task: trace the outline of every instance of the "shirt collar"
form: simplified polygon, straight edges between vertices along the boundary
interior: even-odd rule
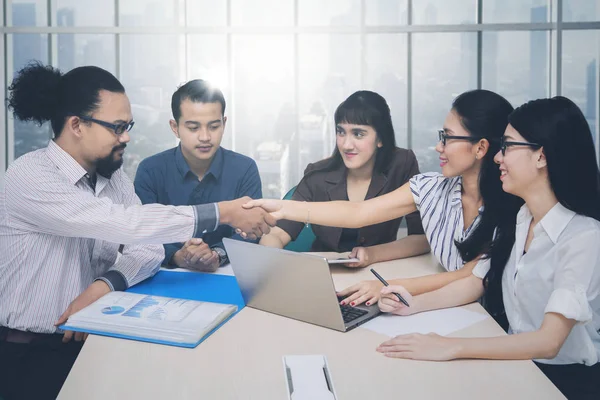
[[[218,181],[222,174],[223,167],[224,161],[224,154],[223,149],[219,146],[214,156],[210,166],[208,170],[204,176],[213,175]],[[181,143],[176,149],[175,156],[175,162],[178,170],[181,176],[184,180],[188,173],[193,173],[187,162],[184,157],[181,148]]]
[[[345,182],[346,175],[347,171],[343,162],[341,162],[335,168],[327,172],[324,177],[324,180],[330,183],[337,184],[338,184],[343,181]]]
[[[568,209],[558,202],[542,219],[539,224],[546,232],[555,245],[559,237],[573,217],[575,216],[575,212]]]
[[[555,245],[559,237],[573,217],[575,216],[575,212],[568,209],[559,203],[557,203],[554,207],[549,210],[536,227],[538,229],[543,229]],[[529,223],[532,218],[532,214],[525,203],[521,208],[517,216],[517,224]]]
[[[56,166],[61,172],[63,172],[68,179],[72,184],[76,184],[83,177],[87,175],[87,171],[69,154],[51,139],[46,149],[47,156]]]

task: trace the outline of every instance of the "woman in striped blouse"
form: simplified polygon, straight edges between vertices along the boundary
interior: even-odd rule
[[[518,199],[503,192],[499,178],[501,172],[492,159],[499,149],[500,139],[507,125],[507,119],[513,108],[508,101],[496,93],[485,90],[473,90],[459,95],[454,101],[445,121],[443,129],[439,131],[439,142],[435,148],[440,154],[440,165],[443,173],[427,173],[414,176],[409,182],[392,192],[376,198],[361,202],[345,202],[339,201],[307,203],[277,200],[255,200],[245,206],[261,206],[272,213],[277,218],[345,228],[358,228],[397,218],[418,210],[421,215],[424,230],[432,251],[440,263],[449,272],[418,278],[391,281],[391,284],[400,284],[414,294],[435,290],[453,281],[469,275],[482,253],[486,252],[496,226],[506,221],[506,215],[513,215],[520,204]],[[365,281],[339,292],[343,304],[357,305],[366,302],[369,306],[378,300],[382,286],[378,281]]]

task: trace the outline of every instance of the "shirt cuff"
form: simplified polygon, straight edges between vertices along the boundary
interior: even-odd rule
[[[218,205],[215,203],[211,203],[209,204],[201,204],[192,206],[195,216],[196,221],[195,225],[195,229],[193,237],[200,237],[207,232],[216,230],[219,224],[219,216]]]
[[[551,312],[560,314],[569,319],[572,319],[582,323],[588,323],[592,318],[593,313],[588,301],[585,289],[582,287],[576,287],[572,289],[562,288],[558,288],[553,291],[549,299],[545,309],[545,313]]]
[[[128,285],[126,280],[124,276],[118,271],[114,270],[111,270],[94,280],[100,280],[106,283],[109,287],[111,291],[123,291],[127,289]]]
[[[219,208],[217,203],[213,203],[215,208],[216,218],[216,223],[214,229],[214,230],[218,230],[217,229],[219,225],[220,219],[220,215]]]
[[[472,274],[478,278],[483,280],[488,272],[489,271],[491,262],[490,259],[484,259],[479,261],[473,269]]]

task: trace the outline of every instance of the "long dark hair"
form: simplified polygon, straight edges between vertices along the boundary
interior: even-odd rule
[[[559,96],[549,99],[542,99],[531,101],[517,108],[509,117],[509,122],[527,141],[541,145],[546,158],[550,186],[559,203],[573,212],[600,220],[600,173],[597,162],[594,144],[589,125],[581,111],[572,101],[564,97]],[[515,243],[516,215],[511,220],[512,224],[503,226],[502,234],[497,236],[492,246],[490,269],[484,280],[486,288],[485,301],[486,307],[494,317],[502,315],[504,308],[502,296],[502,275]]]
[[[8,101],[8,107],[14,114],[16,118],[22,121],[34,121],[40,125],[49,120],[56,138],[61,134],[68,116],[88,116],[98,108],[100,100],[99,95],[99,90],[105,90],[116,93],[125,93],[124,86],[109,72],[96,66],[85,66],[76,68],[64,74],[51,66],[46,66],[38,62],[32,62],[17,72],[16,76],[8,89],[10,93]]]
[[[520,202],[518,198],[507,193],[502,190],[499,167],[494,162],[494,157],[500,149],[500,140],[503,135],[508,124],[508,116],[514,111],[511,105],[503,96],[487,90],[472,90],[459,95],[452,104],[452,108],[459,117],[461,123],[471,136],[488,139],[489,148],[482,160],[479,175],[479,187],[484,207],[479,223],[463,242],[455,242],[462,259],[467,262],[472,260],[481,254],[488,257],[495,230],[516,212],[520,206]]]
[[[374,170],[378,172],[382,172],[386,171],[393,157],[393,153],[396,146],[395,134],[394,130],[389,106],[384,98],[377,93],[364,90],[355,92],[340,104],[337,108],[334,115],[334,119],[336,126],[340,123],[345,123],[370,126],[375,130],[378,140],[382,142],[382,146],[377,148]],[[325,171],[334,169],[343,164],[343,160],[337,146],[336,146],[332,154],[324,165],[320,168],[311,172]]]

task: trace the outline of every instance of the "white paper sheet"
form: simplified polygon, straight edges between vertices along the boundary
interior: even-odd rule
[[[436,333],[444,336],[470,326],[487,318],[486,314],[478,313],[460,308],[448,308],[450,309],[435,310],[408,316],[400,316],[387,314],[383,314],[360,326],[391,337],[404,334],[417,333],[427,334],[428,333]]]
[[[234,276],[233,270],[232,269],[231,264],[227,264],[223,266],[218,268],[218,270],[214,272],[214,274],[223,275]],[[201,273],[203,272],[199,272],[181,268],[172,268],[174,269],[161,268],[161,270],[168,271],[176,272],[189,273]]]

